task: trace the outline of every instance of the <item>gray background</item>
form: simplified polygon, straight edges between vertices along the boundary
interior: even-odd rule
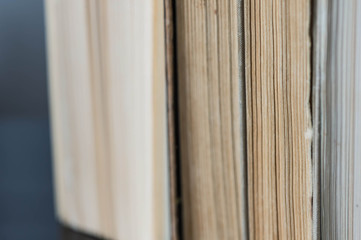
[[[48,240],[57,239],[57,227],[54,215],[54,210],[52,182],[51,155],[47,96],[45,44],[43,0],[0,0],[0,240]]]

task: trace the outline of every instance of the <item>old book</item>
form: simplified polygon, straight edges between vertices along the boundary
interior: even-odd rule
[[[106,238],[115,239],[166,239],[170,237],[169,186],[168,167],[165,64],[164,17],[163,1],[144,1],[110,0],[106,1],[88,0],[46,0],[46,7],[50,89],[52,121],[57,208],[57,214],[60,221],[73,229]]]
[[[312,135],[310,101],[310,47],[311,43],[309,34],[310,22],[310,1],[249,1],[245,0],[245,67],[247,127],[247,144],[249,220],[249,239],[311,239],[312,227],[312,212],[311,145]]]
[[[240,93],[239,56],[237,13],[237,0],[229,1],[176,1],[178,84],[178,92],[180,135],[180,146],[183,210],[183,227],[185,239],[244,239],[246,235],[246,223],[243,218],[245,209],[245,195],[243,166],[244,160],[244,140],[242,136],[244,126],[240,103],[241,97]]]

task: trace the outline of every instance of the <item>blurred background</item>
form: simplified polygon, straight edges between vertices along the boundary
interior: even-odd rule
[[[43,0],[0,0],[0,240],[48,240],[57,239],[57,226],[54,214],[54,199],[52,185],[51,150],[50,139],[48,109],[45,39],[44,26],[44,11]]]

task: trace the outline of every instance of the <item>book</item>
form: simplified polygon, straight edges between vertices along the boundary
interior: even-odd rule
[[[240,93],[240,82],[238,66],[238,42],[237,1],[176,1],[177,40],[178,98],[179,105],[180,151],[183,215],[183,230],[185,239],[239,239],[246,234],[245,223],[243,219],[245,205],[243,165],[244,156],[242,150],[244,143],[241,135],[244,130],[239,102],[241,98]]]
[[[320,217],[319,231],[322,239],[360,239],[361,235],[360,228],[360,182],[360,152],[359,144],[361,132],[359,126],[361,108],[360,107],[360,67],[361,19],[359,15],[361,9],[358,1],[343,2],[339,1],[320,1],[317,12],[318,28],[317,62],[320,67],[316,70],[317,74],[318,87],[315,91],[319,100],[319,121],[320,135],[319,139],[320,179],[319,183],[320,201]]]
[[[57,216],[62,223],[74,229],[109,239],[166,239],[170,234],[169,226],[170,218],[169,204],[168,171],[166,88],[163,1],[95,1],[47,0],[46,4],[49,71],[49,83],[54,153],[54,169],[56,186]]]
[[[245,1],[245,67],[247,127],[247,146],[249,213],[249,239],[311,239],[312,229],[311,147],[312,133],[310,99],[310,49],[311,41],[309,36],[310,20],[310,1],[284,1],[280,2],[266,1],[261,2],[251,1]]]

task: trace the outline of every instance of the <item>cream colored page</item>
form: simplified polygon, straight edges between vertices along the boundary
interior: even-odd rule
[[[47,35],[49,58],[49,79],[51,102],[57,208],[59,219],[68,226],[88,233],[113,239],[170,239],[169,227],[168,168],[167,162],[165,77],[164,48],[163,0],[148,1],[114,0],[98,1],[82,0],[78,1],[62,0],[46,0],[47,24]]]
[[[57,186],[59,208],[59,217],[66,223],[76,228],[80,227],[91,232],[99,232],[99,213],[98,198],[96,186],[96,177],[94,146],[94,125],[92,117],[90,74],[88,36],[86,18],[86,1],[78,1],[74,2],[69,0],[55,1],[50,0],[46,2],[48,19],[47,24],[50,73],[49,80],[51,100],[52,122],[53,131],[56,180]]]
[[[162,1],[127,1],[109,0],[107,4],[107,50],[107,69],[109,85],[108,92],[111,164],[112,173],[112,191],[114,199],[114,209],[116,230],[115,235],[117,239],[169,239],[168,224],[168,202],[166,164],[166,150],[165,119],[166,115],[164,50],[163,24],[161,20],[163,16],[163,8]]]

